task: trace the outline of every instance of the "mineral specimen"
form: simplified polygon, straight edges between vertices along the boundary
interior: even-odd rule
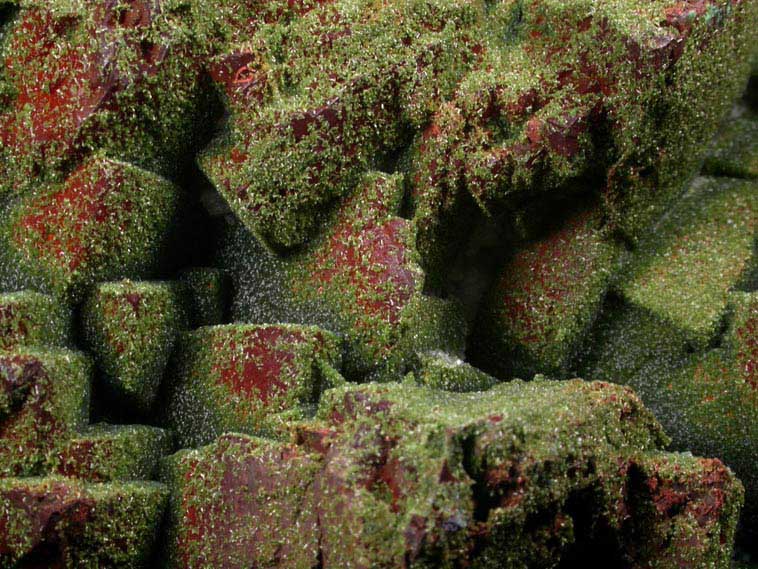
[[[63,346],[69,343],[70,329],[70,319],[66,309],[56,302],[54,298],[32,291],[22,291],[13,293],[0,294],[0,350],[5,350],[20,346]]]
[[[0,457],[0,476],[38,474],[46,461],[73,435],[76,430],[86,424],[89,416],[91,365],[87,357],[78,353],[60,349],[49,349],[19,348],[12,351],[0,351]]]
[[[521,568],[728,569],[737,535],[736,563],[755,565],[758,541],[756,290],[758,286],[758,0],[15,0],[0,0],[0,569],[43,567]]]
[[[293,442],[277,442],[241,435],[225,435],[209,446],[176,454],[167,461],[165,478],[172,488],[169,553],[172,567],[289,567],[506,567],[551,566],[593,548],[599,565],[644,567],[727,567],[728,553],[723,546],[734,532],[743,490],[732,474],[717,461],[655,451],[665,440],[659,426],[629,390],[605,383],[534,381],[503,384],[483,394],[451,394],[404,384],[346,387],[324,393],[316,421],[296,425]]]
[[[156,483],[126,483],[90,484],[58,477],[41,478],[0,478],[0,564],[4,567],[74,567],[92,569],[100,567],[127,568],[148,566],[152,549],[157,537],[167,496],[166,487]]]
[[[172,451],[172,438],[169,432],[159,428],[142,425],[114,425],[99,423],[89,425],[76,434],[62,447],[53,460],[52,470],[64,476],[77,478],[93,482],[103,482],[156,479],[159,460]]]
[[[86,345],[93,354],[105,380],[104,396],[113,402],[144,413],[150,410],[156,398],[162,377],[180,331],[186,326],[178,285],[170,283],[123,281],[98,285],[83,306],[83,326]]]
[[[154,269],[155,260],[173,217],[179,195],[178,189],[165,179],[126,163],[99,157],[85,161],[61,184],[42,186],[13,205],[3,221],[0,217],[0,254],[7,267],[12,270],[10,287],[19,282],[36,285],[54,294],[79,301],[87,288],[99,281],[125,277],[141,277]]]
[[[341,377],[333,366],[339,366],[340,354],[339,341],[333,334],[313,326],[277,325],[226,325],[201,328],[187,335],[180,348],[183,355],[168,389],[166,407],[168,424],[176,431],[180,446],[195,446],[209,442],[227,430],[252,434],[270,432],[281,419],[300,416],[303,406],[316,403],[322,390]]]

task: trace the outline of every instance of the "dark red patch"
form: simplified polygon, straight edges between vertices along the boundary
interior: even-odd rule
[[[132,204],[125,191],[123,167],[112,162],[107,168],[104,163],[89,161],[76,170],[58,191],[33,199],[26,209],[30,212],[20,218],[13,227],[13,237],[19,247],[25,247],[27,241],[45,262],[56,266],[67,273],[75,271],[80,267],[111,255],[111,251],[103,250],[102,233],[126,232],[129,228]]]

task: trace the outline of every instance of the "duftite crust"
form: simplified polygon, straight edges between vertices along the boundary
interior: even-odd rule
[[[67,309],[50,296],[31,291],[23,291],[14,293],[0,294],[0,350],[10,349],[19,346],[49,345],[54,346],[64,346],[70,342],[71,323]]]
[[[210,442],[217,436],[228,431],[256,434],[273,432],[278,424],[291,418],[297,418],[318,400],[320,393],[334,381],[342,379],[335,367],[340,365],[340,345],[337,336],[314,326],[278,325],[226,325],[201,328],[187,335],[180,348],[184,355],[178,362],[168,386],[166,405],[168,423],[176,432],[181,446],[193,446]]]
[[[39,350],[31,348],[19,348],[12,351],[0,351],[0,380],[2,388],[0,395],[0,471],[3,475],[32,475],[42,471],[44,461],[56,453],[60,446],[88,421],[92,367],[88,358],[82,354],[60,349]]]
[[[315,421],[294,425],[292,442],[276,442],[239,435],[225,435],[209,446],[173,455],[166,463],[165,479],[171,486],[169,567],[312,567],[320,562],[322,567],[528,567],[568,560],[584,548],[596,548],[596,560],[609,566],[660,567],[728,567],[729,555],[722,544],[734,534],[743,487],[720,462],[655,451],[664,441],[662,430],[629,390],[605,383],[531,381],[515,381],[479,395],[453,394],[402,384],[342,388],[325,393]]]
[[[551,374],[565,375],[588,329],[598,314],[621,255],[621,248],[605,235],[599,227],[599,214],[590,209],[570,217],[564,226],[542,238],[527,244],[506,262],[481,310],[481,316],[476,331],[476,359],[483,366],[503,376],[526,375],[541,371]]]
[[[424,276],[414,242],[414,225],[398,215],[402,198],[401,177],[372,172],[359,183],[353,195],[328,222],[324,233],[302,252],[280,260],[245,235],[235,235],[227,246],[227,264],[236,275],[233,317],[237,320],[266,322],[281,320],[292,322],[314,322],[346,338],[344,372],[348,377],[356,379],[400,379],[416,353],[431,350],[441,350],[462,356],[465,348],[466,325],[460,304],[452,300],[429,296],[423,292]],[[251,264],[248,260],[253,254],[263,262]]]
[[[758,564],[758,64],[758,0],[0,0],[0,569],[56,568],[235,569],[569,569],[600,566],[623,569],[746,569]]]
[[[0,215],[0,257],[6,266],[8,286],[35,285],[55,295],[80,300],[86,288],[99,281],[123,277],[139,277],[150,273],[155,267],[155,262],[174,216],[179,196],[177,188],[167,180],[129,164],[100,156],[85,161],[62,184],[40,185],[22,199],[12,202],[6,213]]]
[[[12,478],[0,479],[0,526],[4,531],[0,532],[0,563],[4,567],[34,566],[36,562],[48,567],[72,567],[91,569],[102,567],[124,568],[147,567],[151,551],[156,540],[167,496],[166,488],[158,483],[140,484],[132,483],[88,484],[60,477],[42,478]]]
[[[102,284],[96,287],[82,308],[85,343],[93,354],[104,379],[104,390],[115,405],[125,405],[143,412],[150,410],[156,398],[161,380],[179,334],[184,327],[185,318],[180,300],[180,289],[176,283],[122,281]]]
[[[52,470],[62,475],[94,482],[102,482],[140,480],[150,480],[157,478],[159,461],[164,456],[170,454],[173,444],[171,432],[158,428],[142,425],[113,425],[102,423],[89,425],[73,436],[52,460]]]
[[[196,47],[188,36],[186,28],[159,2],[80,2],[75,0],[23,1],[23,9],[16,17],[13,28],[2,40],[4,67],[0,92],[0,194],[17,195],[34,189],[41,180],[61,180],[72,163],[93,152],[104,151],[112,157],[132,161],[161,173],[173,173],[191,146],[193,133],[199,129],[198,103],[201,96],[199,66],[194,54]]]

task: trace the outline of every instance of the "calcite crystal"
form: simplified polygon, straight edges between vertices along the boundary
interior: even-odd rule
[[[342,388],[325,393],[315,422],[297,424],[292,442],[277,442],[240,435],[225,435],[209,446],[176,454],[168,460],[165,477],[173,489],[170,516],[169,567],[401,567],[514,567],[541,566],[544,559],[552,565],[595,547],[598,562],[613,566],[727,566],[728,556],[721,544],[734,533],[743,488],[720,462],[655,451],[665,440],[659,426],[629,390],[605,383],[532,381],[515,381],[479,395],[446,393],[402,383]]]
[[[150,410],[157,396],[159,386],[172,351],[186,319],[181,302],[181,295],[178,284],[172,283],[122,281],[97,285],[82,308],[85,343],[93,354],[104,379],[104,396],[114,402],[145,413]]]
[[[52,297],[32,291],[21,291],[12,293],[0,294],[0,350],[6,350],[21,346],[64,346],[70,342],[71,325],[69,311],[63,307]]]
[[[728,292],[749,276],[758,260],[755,256],[755,242],[758,231],[758,185],[754,182],[745,182],[727,179],[716,180],[700,179],[693,184],[690,191],[649,238],[645,251],[634,257],[620,281],[618,288],[620,296],[629,304],[649,312],[682,334],[691,345],[700,348],[707,346],[716,333],[726,311]]]
[[[0,0],[0,569],[97,567],[566,569],[599,565],[624,569],[721,569],[758,563],[756,288],[758,284],[758,0]]]
[[[12,351],[0,351],[0,380],[2,388],[0,395],[0,475],[32,475],[40,472],[44,463],[81,427],[87,423],[89,415],[90,387],[92,367],[88,358],[82,354],[60,349],[49,349],[19,348]]]
[[[103,157],[95,157],[83,163],[62,184],[42,185],[11,206],[4,220],[0,218],[0,255],[12,270],[9,284],[33,284],[58,296],[66,296],[79,301],[87,288],[99,281],[148,275],[155,267],[155,262],[174,216],[180,190],[168,181],[133,165]]]
[[[142,425],[112,425],[104,423],[90,424],[73,436],[59,451],[53,460],[52,471],[65,476],[95,482],[103,482],[141,480],[151,480],[157,477],[160,459],[171,452],[173,445],[171,432],[159,428]]]
[[[40,179],[60,179],[73,163],[95,151],[104,151],[111,156],[134,162],[161,173],[175,172],[179,162],[191,148],[192,133],[198,130],[198,103],[202,95],[199,64],[193,56],[195,43],[187,35],[184,28],[160,2],[145,1],[119,2],[44,1],[25,1],[12,29],[3,40],[4,67],[0,77],[4,86],[0,93],[0,194],[19,194],[38,185]]]
[[[228,430],[253,434],[271,432],[279,421],[299,416],[307,406],[315,403],[323,389],[342,379],[334,366],[339,366],[340,348],[338,339],[332,334],[315,326],[275,325],[227,325],[201,328],[187,335],[181,347],[183,356],[168,387],[166,406],[168,424],[176,431],[180,446],[194,446],[212,441],[218,435]]]
[[[459,302],[430,296],[423,293],[424,274],[418,264],[418,253],[413,243],[414,229],[411,223],[397,216],[402,196],[401,178],[372,173],[363,180],[355,193],[332,218],[324,235],[299,254],[280,260],[264,251],[248,238],[234,239],[230,245],[228,266],[238,275],[233,315],[237,319],[265,322],[270,321],[314,322],[346,337],[345,372],[350,378],[400,379],[415,353],[431,350],[444,350],[462,356],[465,348],[466,325]],[[261,263],[249,264],[246,259],[251,254],[261,258]]]
[[[755,293],[738,290],[756,288],[756,233],[758,229],[758,186],[755,182],[722,178],[698,180],[651,238],[648,254],[635,256],[628,267],[627,278],[619,280],[618,297],[609,303],[582,371],[587,378],[611,377],[635,388],[663,424],[678,448],[719,456],[740,474],[749,493],[744,521],[748,531],[756,531],[756,516],[755,443],[758,432],[755,372],[758,355],[754,348],[758,333],[755,327],[756,309]]]
[[[166,487],[156,483],[131,483],[89,484],[59,477],[0,479],[0,564],[4,567],[68,567],[95,568],[100,567],[127,568],[147,566],[156,539],[167,497]]]
[[[621,248],[598,229],[599,215],[590,209],[574,215],[561,227],[542,238],[527,244],[506,262],[481,310],[477,331],[475,359],[504,377],[529,374],[539,371],[551,374],[566,375],[584,336],[598,314],[621,255]]]

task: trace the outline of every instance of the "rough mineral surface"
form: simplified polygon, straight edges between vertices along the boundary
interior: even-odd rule
[[[70,319],[66,309],[56,302],[54,298],[31,291],[23,291],[14,293],[0,294],[0,349],[5,350],[20,346],[49,345],[56,346],[62,346],[69,343],[70,327]]]
[[[342,378],[333,366],[339,366],[340,348],[338,339],[332,334],[319,328],[290,325],[228,325],[202,328],[187,335],[181,347],[183,354],[170,385],[166,403],[168,424],[175,429],[181,446],[193,446],[209,442],[225,431],[256,433],[271,431],[276,423],[289,416],[296,417],[317,401],[321,391]]]
[[[157,483],[129,483],[89,484],[59,477],[0,479],[0,563],[4,567],[75,567],[85,569],[147,567],[166,503],[167,493],[165,486]]]
[[[177,284],[169,283],[124,281],[101,284],[94,289],[82,308],[82,315],[85,343],[93,354],[105,380],[103,396],[109,398],[115,404],[125,405],[141,412],[148,412],[155,401],[163,374],[179,334],[186,324]]]
[[[151,271],[176,207],[178,190],[170,182],[132,165],[99,157],[90,159],[77,168],[62,184],[42,185],[19,201],[11,202],[5,221],[0,220],[0,258],[14,269],[9,276],[10,286],[20,283],[37,285],[57,295],[80,299],[84,290],[96,282],[121,277],[138,277]]]
[[[172,487],[170,551],[171,567],[403,567],[538,567],[545,558],[555,564],[595,549],[597,562],[616,567],[728,566],[728,556],[721,543],[731,540],[742,495],[741,485],[720,462],[654,451],[665,441],[659,426],[630,391],[607,383],[515,381],[478,395],[446,393],[405,384],[342,388],[325,393],[315,422],[296,424],[294,442],[276,442],[239,435],[225,435],[208,447],[178,453],[167,461],[166,479]]]
[[[171,452],[173,446],[170,432],[159,428],[142,425],[113,425],[102,423],[96,423],[88,426],[72,437],[54,458],[52,470],[62,475],[97,482],[107,482],[119,480],[151,480],[156,478],[160,459]]]
[[[30,475],[39,473],[43,463],[81,427],[87,423],[89,414],[91,370],[91,362],[82,354],[60,349],[39,350],[31,348],[20,348],[13,351],[0,351],[0,458],[0,474],[5,475]]]
[[[758,352],[758,0],[0,0],[0,569],[85,567],[571,569],[597,566],[642,569],[754,569],[758,561]]]

